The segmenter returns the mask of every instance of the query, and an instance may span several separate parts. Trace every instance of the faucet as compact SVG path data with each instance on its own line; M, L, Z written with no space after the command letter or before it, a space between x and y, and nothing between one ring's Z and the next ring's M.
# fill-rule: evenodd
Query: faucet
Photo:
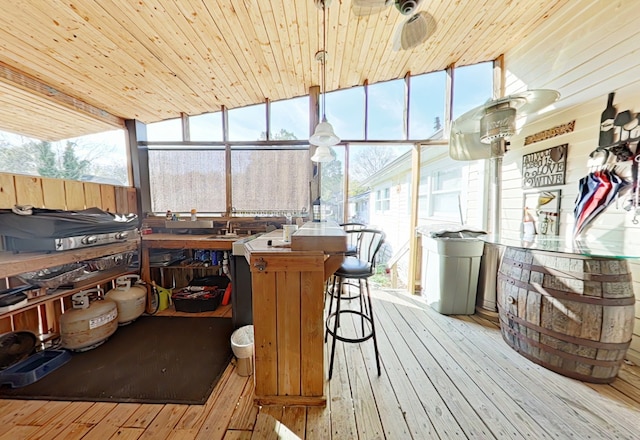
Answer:
M231 220L228 220L227 223L226 227L227 233L228 235L233 234L233 232Z

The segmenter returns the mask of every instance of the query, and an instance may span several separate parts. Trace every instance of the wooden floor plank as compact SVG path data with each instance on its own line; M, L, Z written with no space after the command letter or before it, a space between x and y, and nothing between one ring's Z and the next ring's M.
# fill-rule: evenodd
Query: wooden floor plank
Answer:
M18 420L23 421L31 415L36 413L48 402L44 401L37 401L35 400L31 401L13 400L3 408L3 411L0 416L0 435L3 435L10 430L16 425Z
M144 404L139 407L129 418L123 425L123 427L132 428L141 428L146 429L152 421L158 414L164 406L163 404Z
M231 365L228 365L219 381L204 405L189 405L187 409L176 425L171 435L172 438L194 438L207 417L217 403L218 399L225 387L231 375L235 374ZM187 431L192 433L187 435Z
M294 434L301 439L305 439L306 415L306 407L284 407L283 414L281 422L285 426Z
M335 350L334 369L332 378L329 385L331 396L330 406L331 428L331 438L336 440L341 439L353 439L357 438L357 429L350 386L344 352L344 345L338 343ZM331 339L326 343L330 345Z
M94 425L98 423L111 411L117 406L117 403L98 402L93 405L83 414L74 421L81 424L87 424Z
M40 428L39 426L21 425L15 425L10 429L2 435L0 435L0 440L11 440L24 439L28 438L37 433Z
M144 429L142 428L124 427L120 427L108 440L136 440L140 438L144 431Z
M500 388L490 388L495 384L490 376L479 370L475 358L465 355L459 348L459 339L452 339L449 335L427 322L422 310L405 308L396 305L387 309L392 320L404 320L406 316L408 326L418 331L416 343L423 345L447 372L451 380L459 390L463 390L466 399L477 414L481 416L483 421L496 438L534 438L539 439L550 438L530 415L523 411L515 404L509 394ZM476 417L472 414L465 418L466 413L457 414L459 424L466 425L467 421ZM420 326L421 321L424 325Z
M233 412L228 428L230 430L253 430L256 420L259 408L254 402L255 392L255 386L253 378L249 378L240 397L237 405Z
M189 407L185 405L167 404L162 409L144 432L139 438L144 440L148 439L151 440L167 438L173 430L175 426L187 409Z
M640 431L640 366L624 365L612 385L587 384L559 375L525 359L505 343L496 324L477 316L443 316L430 309L421 298L402 293L375 290L374 308L382 358L382 377L377 376L371 341L359 344L338 343L333 380L325 382L327 408L252 407L253 378L238 376L230 365L204 405L160 405L18 400L0 399L0 439L65 440L100 438L111 439L167 439L192 440L196 438L238 440L273 438L284 439L334 440L376 438L384 439L505 438L637 439ZM343 322L355 329L354 320Z
M230 376L220 394L216 400L221 403L214 406L207 416L199 430L195 438L197 439L208 440L223 439L237 402L247 382L247 377L240 376L234 372Z
M488 347L495 347L491 340L499 341L500 347L504 349L499 351L509 362L503 364L503 369L513 375L520 374L528 369L531 373L523 377L523 381L536 377L527 389L527 392L537 395L540 399L553 398L558 400L561 408L571 409L572 412L562 411L555 412L553 416L556 420L561 420L575 430L582 428L586 425L595 430L597 436L605 437L616 435L620 438L635 438L639 425L628 422L640 418L640 405L629 406L622 400L616 397L610 398L611 393L604 393L603 390L616 391L611 385L598 385L581 382L555 373L525 359L505 344L502 340L499 332L492 330L488 331L483 327L478 327L468 334L475 344L487 347L485 351L490 354L493 360L499 360L496 349L489 351ZM456 320L451 322L455 325L459 325Z
M17 425L42 426L47 424L58 415L70 407L71 403L72 402L54 401L52 402L48 402L36 411L35 412L15 421Z
M351 391L353 398L356 423L359 438L384 438L384 432L376 399L371 384L380 380L377 374L377 368L374 368L375 372L368 371L363 352L374 354L373 338L361 343L344 343L339 341L338 344L344 344L345 358ZM346 334L355 337L361 337L361 321L351 314L345 316L351 319L342 319L340 330L344 330ZM372 365L376 365L374 356L369 356L372 360ZM394 395L386 397L392 400ZM353 321L355 317L357 322Z
M535 417L540 423L542 432L546 431L550 435L561 432L568 436L579 438L590 438L598 434L585 424L579 424L575 427L569 426L560 418L554 416L559 412L568 412L564 404L553 396L553 390L546 390L540 393L532 393L532 388L544 388L544 385L531 380L529 376L549 371L540 371L535 368L524 368L520 366L514 370L511 361L506 359L502 356L492 356L487 353L488 346L484 346L478 341L473 341L473 336L463 332L457 334L454 325L461 322L451 318L450 326L445 324L441 330L454 336L457 340L462 340L461 349L466 349L468 355L473 349L479 366L487 376L494 378L495 383L513 397L513 404ZM509 347L505 345L500 347L506 351ZM442 326L444 321L437 321Z
M270 415L265 412L261 411L258 415L253 433L251 439L254 440L279 440L278 434L280 422Z
M120 403L111 411L100 422L95 425L83 439L86 440L102 440L107 439L117 433L119 429L140 406L140 404L128 403Z
M459 328L463 329L457 337L468 350L474 350L480 366L489 374L488 366L491 366L491 375L501 378L497 386L507 390L511 389L511 393L519 397L513 401L528 413L537 414L541 426L552 435L560 433L571 433L578 438L606 438L614 433L622 438L629 438L624 429L605 421L609 416L602 412L604 424L595 416L602 408L589 409L584 405L591 405L585 401L574 399L575 390L580 388L587 393L591 391L588 386L569 378L557 374L535 364L522 357L503 342L498 331L491 329L488 334L482 334L486 328L473 326L473 332L465 321L465 317L457 319L435 320L444 333L456 335ZM593 398L597 399L601 397L594 393ZM496 349L495 341L499 344Z
M49 440L57 438L68 429L70 425L76 421L81 416L87 412L95 404L92 402L72 402L66 407L64 411L58 413L56 416L49 420L47 424L41 427L37 434L31 436L28 440ZM84 425L88 429L94 425Z
M238 430L228 430L225 434L223 440L251 440L252 435L252 431Z
M432 361L432 357L419 341L410 339L411 346L404 339L412 333L406 336L394 324L387 307L381 307L383 303L376 301L374 307L379 324L385 365L389 366L385 371L391 371L390 376L394 390L400 397L401 407L414 438L431 438L448 433L452 435L465 435L471 438L491 438L491 433L481 420L472 419L462 428L451 411L456 411L462 414L474 412L470 405L440 367ZM416 349L420 350L415 355L411 354ZM434 384L438 384L439 391Z

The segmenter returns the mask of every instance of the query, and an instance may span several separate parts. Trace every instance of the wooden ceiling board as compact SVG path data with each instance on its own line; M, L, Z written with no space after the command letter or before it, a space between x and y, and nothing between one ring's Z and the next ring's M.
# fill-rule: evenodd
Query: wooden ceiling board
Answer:
M0 62L61 92L122 119L136 119L148 123L178 117L182 114L193 115L257 104L267 99L275 101L306 95L310 87L321 83L321 66L314 56L322 46L322 11L310 0L139 0L132 2L121 0L51 0L44 2L11 1L0 16ZM573 14L570 0L470 0L466 1L424 0L417 10L429 12L437 22L437 30L425 43L409 51L393 51L393 40L399 26L408 19L391 6L358 16L352 11L352 0L334 0L327 11L327 30L326 91L403 78L408 71L413 75L441 70L452 64L459 66L492 60L512 48L554 14ZM0 119L5 125L43 139L66 138L105 130L105 122L55 105L47 105L41 95L28 100L23 92L18 94L14 91L10 99L23 99L23 103L13 103L6 97L0 101ZM23 109L24 115L16 116L16 109ZM27 124L23 130L16 126L18 122Z

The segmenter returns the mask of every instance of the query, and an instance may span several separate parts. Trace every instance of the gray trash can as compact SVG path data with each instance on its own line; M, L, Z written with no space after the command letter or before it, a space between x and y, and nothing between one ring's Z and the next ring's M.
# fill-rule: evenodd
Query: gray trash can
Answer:
M464 229L451 229L426 232L420 231L423 235L422 243L423 251L422 281L423 293L429 306L441 314L474 314L475 308L479 269L484 247L484 241L479 238L487 233L483 231Z

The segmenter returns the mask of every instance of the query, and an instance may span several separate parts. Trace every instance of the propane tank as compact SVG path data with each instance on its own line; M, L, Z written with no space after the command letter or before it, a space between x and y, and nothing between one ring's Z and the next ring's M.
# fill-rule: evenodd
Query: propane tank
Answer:
M106 297L116 303L118 311L118 321L119 325L125 325L130 323L144 313L146 304L147 289L143 284L138 275L126 275L116 279L115 283L117 287L107 292Z
M66 311L60 316L60 328L61 344L64 348L77 351L85 351L99 346L116 331L118 324L117 318L118 314L116 302L105 299L101 288L95 288L78 292L72 296L72 302L73 308Z

